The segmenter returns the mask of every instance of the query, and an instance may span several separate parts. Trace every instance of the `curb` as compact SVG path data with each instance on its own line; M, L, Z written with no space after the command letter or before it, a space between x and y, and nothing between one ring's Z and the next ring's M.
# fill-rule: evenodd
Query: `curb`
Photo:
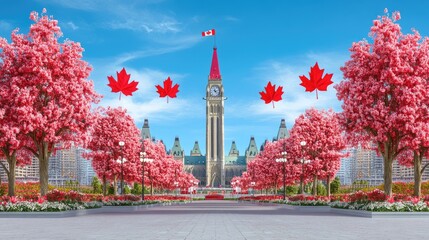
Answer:
M331 208L330 212L345 215L360 217L371 218L429 218L429 212L375 212L360 210L343 209L337 208Z
M263 206L275 206L286 209L298 212L315 213L332 213L336 214L352 216L356 217L375 218L429 218L429 212L374 212L368 211L347 209L335 208L328 206L303 206L283 204L273 203L261 203L254 201L243 201L239 200L238 203L249 203L258 205Z
M96 208L79 210L75 210L56 212L0 212L0 218L59 218L74 217L86 215L90 214L111 213L129 213L144 209L155 207L177 205L186 204L189 202L179 202L177 203L160 203L143 205L129 206L103 206L100 208Z

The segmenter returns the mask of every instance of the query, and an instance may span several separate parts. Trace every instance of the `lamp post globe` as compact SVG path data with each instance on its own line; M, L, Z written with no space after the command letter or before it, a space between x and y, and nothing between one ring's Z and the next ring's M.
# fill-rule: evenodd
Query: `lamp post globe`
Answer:
M124 193L124 189L123 187L124 183L123 172L123 148L125 144L125 142L121 141L119 141L120 151L121 157L120 161L121 167L121 195L125 194Z
M283 200L286 200L286 176L285 165L287 161L286 143L284 141L283 146L283 151L281 153L281 158L276 159L276 162L283 163L283 188L284 192L283 196Z
M300 162L302 163L302 169L300 179L300 188L301 194L304 194L304 172L305 164L309 163L311 161L309 160L305 160L304 157L304 148L306 145L307 144L306 141L302 141L300 142L301 148L301 152L302 158Z
M141 194L142 201L146 201L144 199L144 189L145 191L144 184L144 171L145 163L148 162L148 163L153 162L153 159L148 158L146 157L147 153L145 151L144 142L142 138L142 148L140 154L140 161L142 165L142 196Z

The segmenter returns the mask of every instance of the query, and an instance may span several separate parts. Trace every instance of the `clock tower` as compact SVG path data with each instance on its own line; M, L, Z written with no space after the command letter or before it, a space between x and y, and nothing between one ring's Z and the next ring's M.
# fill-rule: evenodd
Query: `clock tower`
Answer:
M206 185L213 187L225 186L225 173L224 166L225 166L224 157L224 91L219 67L216 47L214 46L210 73L206 90L206 98L205 96L206 104Z

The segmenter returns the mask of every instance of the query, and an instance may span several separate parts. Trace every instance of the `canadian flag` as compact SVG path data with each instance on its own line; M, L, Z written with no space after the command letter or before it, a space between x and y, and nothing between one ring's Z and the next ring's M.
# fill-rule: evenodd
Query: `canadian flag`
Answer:
M202 32L202 36L205 37L206 36L210 36L215 35L215 29L212 29L204 32Z

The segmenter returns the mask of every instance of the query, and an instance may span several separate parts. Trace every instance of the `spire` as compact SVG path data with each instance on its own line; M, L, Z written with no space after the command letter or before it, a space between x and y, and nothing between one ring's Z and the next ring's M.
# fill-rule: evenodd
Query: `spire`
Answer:
M239 150L238 152L235 141L232 141L231 149L230 149L228 157L229 156L237 156L238 158L239 154Z
M180 142L179 137L175 137L175 139L173 147L169 153L173 155L176 160L176 158L178 159L183 158L184 154L183 155L183 151L180 145Z
M144 124L142 128L141 135L142 139L151 139L150 129L149 128L148 119L144 119Z
M245 156L248 157L255 157L258 153L260 151L258 151L256 143L254 138L253 135L250 139L249 145L247 149L246 148L246 152Z
M191 151L190 155L193 156L202 156L199 145L198 141L195 141L193 149Z
M289 133L286 126L285 119L281 119L281 123L279 129L277 137L277 141L278 140L286 138L289 138Z
M217 52L217 48L215 46L213 49L213 53L211 67L210 71L209 80L220 80L221 78L221 77L218 60Z

